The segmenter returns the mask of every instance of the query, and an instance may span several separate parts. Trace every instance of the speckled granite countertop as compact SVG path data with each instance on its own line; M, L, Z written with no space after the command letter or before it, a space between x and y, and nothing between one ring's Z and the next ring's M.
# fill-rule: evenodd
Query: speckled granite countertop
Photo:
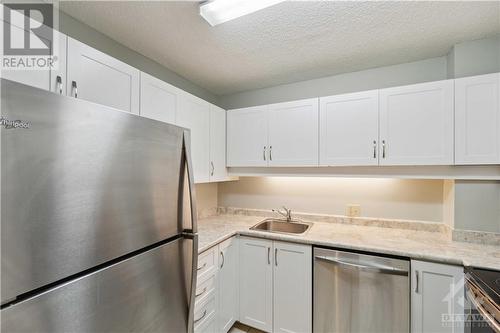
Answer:
M489 269L500 270L500 246L495 246L453 241L448 233L370 226L364 226L325 222L315 222L305 235L289 235L250 230L248 229L265 218L258 216L228 215L218 215L198 220L200 253L236 234L285 241L331 247L349 250L356 250L393 255L407 257L414 259L424 260Z

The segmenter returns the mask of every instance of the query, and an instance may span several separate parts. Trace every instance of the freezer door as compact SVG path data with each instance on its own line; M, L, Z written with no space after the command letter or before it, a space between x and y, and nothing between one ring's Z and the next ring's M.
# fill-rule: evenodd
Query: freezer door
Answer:
M186 164L183 158L183 145L184 129L78 99L58 95L2 79L1 84L1 258L1 278L2 304L22 294L178 234L182 231L181 192Z
M181 238L91 274L69 282L39 295L1 310L1 332L176 332L188 332L189 304L191 292L191 282L193 251L193 243L197 240Z

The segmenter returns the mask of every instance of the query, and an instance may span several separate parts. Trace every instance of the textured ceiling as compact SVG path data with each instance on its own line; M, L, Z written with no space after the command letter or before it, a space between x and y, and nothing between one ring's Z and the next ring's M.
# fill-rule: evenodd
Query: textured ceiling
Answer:
M500 2L465 2L411 1L378 2L288 1L212 28L198 14L198 2L157 1L147 2L133 1L129 2L117 1L102 2L72 1L61 3L61 10L134 50L152 59L215 94L222 95L347 72L413 61L447 54L452 46L459 42L487 37L500 31Z

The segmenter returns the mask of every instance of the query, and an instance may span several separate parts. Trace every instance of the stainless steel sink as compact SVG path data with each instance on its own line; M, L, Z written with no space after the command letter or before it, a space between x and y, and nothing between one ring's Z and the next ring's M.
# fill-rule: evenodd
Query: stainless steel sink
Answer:
M311 223L293 220L289 222L283 219L278 219L270 218L262 221L250 228L250 230L254 230L270 232L276 233L295 234L302 234L306 232L312 225Z

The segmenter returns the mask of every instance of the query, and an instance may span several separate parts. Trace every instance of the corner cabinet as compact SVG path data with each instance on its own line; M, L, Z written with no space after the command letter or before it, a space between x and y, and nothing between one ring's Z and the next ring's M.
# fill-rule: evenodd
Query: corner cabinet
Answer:
M230 180L228 175L226 165L226 112L225 110L214 105L210 105L209 124L210 124L209 135L209 180L213 182Z
M464 327L463 317L464 313L464 299L465 295L464 284L464 267L411 260L411 284L412 288L411 295L411 332L416 333L425 333L429 332L438 333L464 333Z
M232 167L271 166L318 166L318 122L319 114L317 98L309 99L227 111L228 126L227 165Z
M303 245L244 237L240 237L240 279L240 322L267 332L312 332L312 270L311 247L307 245Z
M194 180L197 183L209 182L209 154L210 108L209 103L194 96L184 93L179 100L179 111L177 114L177 125L190 129L191 141L191 153L193 166Z
M468 164L500 164L500 73L455 79L455 164L461 165Z
M79 98L125 111L135 114L139 114L140 74L139 70L110 56L74 39L68 37L67 60L67 94L75 98Z
M391 88L380 90L380 140L379 145L380 165L452 165L454 161L454 140L453 136L454 130L454 80L441 81Z

